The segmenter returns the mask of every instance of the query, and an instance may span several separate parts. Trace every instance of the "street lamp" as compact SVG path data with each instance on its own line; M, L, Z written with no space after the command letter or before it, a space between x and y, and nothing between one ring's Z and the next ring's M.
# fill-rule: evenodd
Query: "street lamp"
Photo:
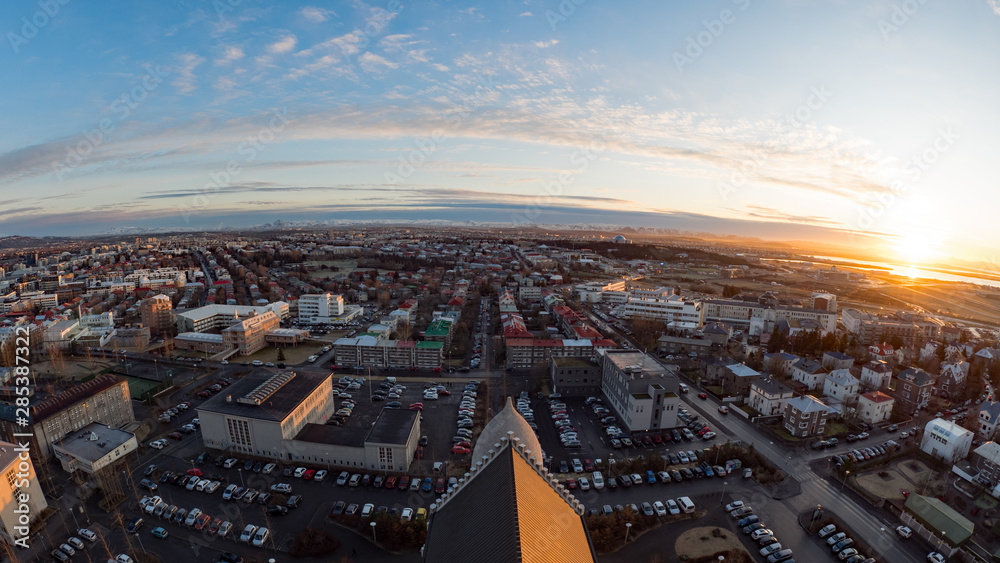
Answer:
M376 545L377 547L376 530L376 522L373 520L370 524L372 530L373 536L373 541Z
M939 539L938 550L940 553L942 544L946 536L946 532L942 530L941 534L941 538Z
M241 480L241 486L245 486L245 484L242 475L242 468L238 468L238 472Z
M627 542L629 534L630 529L632 525L631 523L626 523L626 529L625 542L627 545Z
M841 491L843 491L844 486L846 485L846 481L848 480L850 472L848 469L846 472L845 470L845 475L842 485Z
M722 504L724 499L724 492L727 485L728 484L727 481L724 481L723 484L722 494L720 496L720 504Z

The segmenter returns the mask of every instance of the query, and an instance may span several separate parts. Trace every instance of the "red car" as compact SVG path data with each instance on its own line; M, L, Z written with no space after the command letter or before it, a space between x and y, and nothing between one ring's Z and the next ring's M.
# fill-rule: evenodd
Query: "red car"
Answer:
M414 457L417 459L422 459L424 456L424 452L423 447L418 447L415 452Z
M698 397L701 399L706 399L708 398L706 393L702 392L698 394Z
M471 449L471 445L470 442L466 441L459 441L453 445L460 446L467 449Z
M201 470L197 468L191 468L187 470L187 474L199 477L201 477L203 474Z
M470 449L466 447L458 445L452 446L451 453L454 454L462 454L462 455L470 453Z
M330 369L332 370L336 370L340 369L340 366L332 364L331 366L330 364Z
M424 407L423 404L418 402L419 403L414 403L409 405L409 409L412 410L422 411Z
M207 398L211 396L211 393L207 391L201 391L196 394L197 397L203 398Z
M656 444L661 444L663 441L663 437L660 435L653 435L652 437L652 441Z
M443 477L437 479L434 491L439 494L444 493L446 489L445 480Z
M398 488L401 490L405 490L408 488L410 481L410 477L408 476L403 476L399 478Z
M584 464L583 462L584 469L586 472L590 472L594 471L594 467L592 462L588 459L584 459Z
M397 484L398 478L397 476L390 476L386 479L384 487L387 489L391 489L395 488Z
M565 481L565 485L567 489L571 490L575 490L577 487L577 483L575 479L570 478Z
M175 440L180 440L184 437L181 433L177 432L172 432L168 434L168 437Z
M442 368L440 367L436 367L431 371L437 372L441 372L442 370Z
M444 390L438 390L437 393L441 396L449 396L451 395L450 391Z
M710 431L710 428L706 426L707 427L704 427L700 430L698 431L698 435L701 436Z
M303 475L303 479L308 480L312 480L316 472L316 470L312 469L308 469Z

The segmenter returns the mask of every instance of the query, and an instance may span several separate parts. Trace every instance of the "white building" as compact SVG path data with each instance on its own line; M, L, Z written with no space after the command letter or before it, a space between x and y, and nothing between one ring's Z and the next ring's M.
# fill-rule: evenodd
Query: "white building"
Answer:
M332 318L344 315L345 308L345 304L343 296L339 294L333 294L328 292L320 294L306 294L301 296L298 300L298 319L303 322L314 323L330 322Z
M692 330L700 329L704 324L704 311L702 301L686 300L679 296L669 294L673 291L669 288L659 288L655 290L634 290L624 304L615 307L613 314L618 317L625 318L635 318L663 320L669 327Z
M771 379L753 381L750 386L748 405L757 411L763 416L783 415L786 402L794 397L793 391L780 381Z
M922 441L920 446L921 450L935 457L951 463L966 457L970 450L973 438L973 433L957 424L937 417L926 424Z
M802 358L793 364L791 371L792 378L806 386L810 390L816 390L821 388L824 384L826 375L829 373L820 363L806 358Z
M63 469L69 473L80 471L92 475L138 449L138 443L134 433L123 430L109 427L97 422L94 422L68 434L53 444L53 450Z
M858 412L861 420L872 424L876 424L888 420L891 414L894 402L893 398L879 391L874 391L869 393L861 394L858 401Z
M874 390L885 390L889 388L892 372L891 366L887 362L880 360L874 360L869 362L862 367L860 380L862 388Z
M852 375L848 369L838 369L828 373L824 381L823 392L825 396L833 398L841 402L849 402L857 396L859 389L859 380Z
M175 313L177 332L202 332L225 329L234 324L241 319L249 317L253 314L262 314L269 311L274 312L281 321L289 317L289 308L288 303L280 301L261 306L247 306L214 304L187 311Z
M979 437L985 440L990 440L995 437L998 423L1000 423L1000 402L994 401L985 401L979 406L978 413L978 428L977 433Z

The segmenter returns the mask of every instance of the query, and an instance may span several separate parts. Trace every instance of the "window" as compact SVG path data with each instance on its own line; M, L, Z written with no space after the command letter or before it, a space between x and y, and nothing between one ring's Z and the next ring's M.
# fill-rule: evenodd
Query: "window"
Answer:
M392 465L393 461L393 450L390 448L379 447L379 461L383 469Z

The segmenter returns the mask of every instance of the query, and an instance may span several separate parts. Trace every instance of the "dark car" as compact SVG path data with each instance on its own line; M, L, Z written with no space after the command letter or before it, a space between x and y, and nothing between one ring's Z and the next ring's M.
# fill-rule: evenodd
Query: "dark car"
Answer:
M288 508L296 508L301 504L302 497L298 495L291 495L288 499L286 504Z
M339 515L343 514L346 506L346 502L341 500L336 502L332 510L331 511L331 515Z
M569 467L567 461L564 460L560 462L559 468L559 472L562 473L568 473L569 471Z
M219 555L218 560L221 563L243 563L244 559L243 557L235 553L229 552L224 552Z
M264 464L259 461L254 464L252 469L254 473L259 473L262 469Z
M295 470L295 466L288 466L283 469L282 474L285 477L289 477L293 476Z
M289 510L286 506L272 505L266 509L267 514L273 516L282 516L287 514ZM343 508L343 501L338 501L341 505L341 511Z
M129 522L126 529L127 533L133 534L137 533L143 527L144 523L143 519L141 517L137 517Z
M246 461L243 468L244 471L249 471L253 469L255 461L251 459Z

